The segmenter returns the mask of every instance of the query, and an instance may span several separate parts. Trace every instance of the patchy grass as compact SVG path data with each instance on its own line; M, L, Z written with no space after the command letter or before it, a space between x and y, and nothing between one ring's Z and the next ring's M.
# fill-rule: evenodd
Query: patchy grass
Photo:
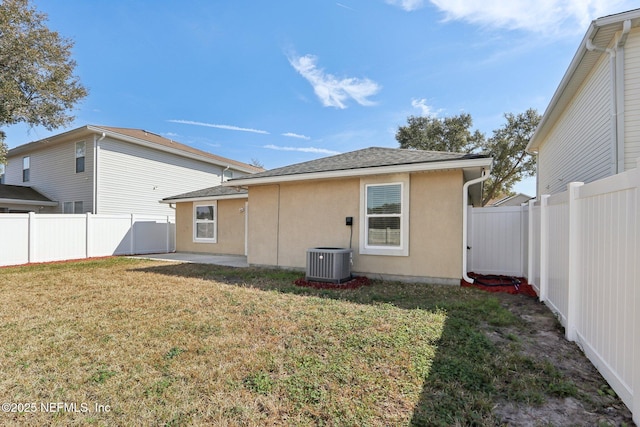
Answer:
M504 308L496 297L472 289L374 281L373 286L352 290L318 290L293 286L300 273L277 270L163 263L123 258L0 269L0 336L2 340L0 391L3 401L36 404L37 410L0 414L0 423L24 423L36 425L294 425L500 425L491 411L497 401L542 405L549 397L581 397L578 387L550 363L522 354L520 332L526 335L524 322ZM40 409L49 402L73 404L47 412ZM505 331L503 341L491 340L486 331Z

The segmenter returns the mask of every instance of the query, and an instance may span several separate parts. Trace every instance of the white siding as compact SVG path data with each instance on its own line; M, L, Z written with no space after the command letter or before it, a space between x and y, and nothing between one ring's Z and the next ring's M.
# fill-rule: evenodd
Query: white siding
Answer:
M614 173L613 139L612 134L610 69L608 54L603 56L560 118L557 123L541 146L539 151L538 190L540 194L553 194L564 191L568 183L573 181L590 182L606 177Z
M57 208L47 208L45 212L62 212L64 202L83 201L84 212L91 212L93 201L93 166L91 161L93 154L93 141L91 138L82 140L60 143L28 153L17 155L9 158L6 170L5 184L28 186L33 188L51 199L60 203ZM75 142L86 141L85 171L81 173L75 173ZM27 183L22 181L22 158L30 155L30 179Z
M636 167L636 159L640 157L640 30L634 29L629 35L625 48L625 171Z
M211 164L181 157L150 148L107 138L100 142L98 154L98 204L97 213L103 215L129 213L152 215L175 215L175 211L167 205L158 202L164 198L221 184L222 168Z

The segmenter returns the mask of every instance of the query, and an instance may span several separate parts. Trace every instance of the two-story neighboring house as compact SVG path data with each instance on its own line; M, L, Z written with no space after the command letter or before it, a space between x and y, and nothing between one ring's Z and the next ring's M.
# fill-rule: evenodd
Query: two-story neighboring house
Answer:
M564 192L568 183L577 181L588 183L635 168L640 157L640 8L600 18L592 22L542 118L538 127L527 148L528 152L537 153L538 161L538 184L537 195Z
M157 202L165 197L198 189L208 185L216 186L225 180L263 171L256 167L199 150L144 130L87 125L64 133L16 147L9 150L2 180L5 188L0 190L0 212L72 213L176 215L170 206ZM31 201L27 205L24 198L28 195ZM43 203L32 200L40 199ZM16 195L12 200L11 193Z

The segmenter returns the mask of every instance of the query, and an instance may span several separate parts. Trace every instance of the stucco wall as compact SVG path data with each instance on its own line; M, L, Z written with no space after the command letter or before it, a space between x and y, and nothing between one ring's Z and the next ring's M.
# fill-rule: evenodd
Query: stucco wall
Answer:
M245 251L245 205L246 199L226 199L217 201L217 243L210 243L194 242L193 233L193 202L176 203L176 252L187 252L221 254L234 254L243 255Z
M461 170L410 174L409 256L359 255L360 197L361 180L356 178L249 187L250 212L249 217L249 264L270 265L295 268L304 268L306 263L306 249L314 247L349 247L350 227L345 225L345 217L352 216L354 221L352 243L354 251L354 271L359 273L401 276L459 279L461 275L462 209L462 188L463 180Z

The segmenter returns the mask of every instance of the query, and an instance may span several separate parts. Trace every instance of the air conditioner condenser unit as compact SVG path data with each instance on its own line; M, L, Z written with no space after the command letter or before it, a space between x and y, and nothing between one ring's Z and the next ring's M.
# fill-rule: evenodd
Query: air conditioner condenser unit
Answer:
M310 281L316 281L336 283L340 283L345 282L351 279L351 262L352 250L341 248L320 247L307 249L307 259L305 280Z

